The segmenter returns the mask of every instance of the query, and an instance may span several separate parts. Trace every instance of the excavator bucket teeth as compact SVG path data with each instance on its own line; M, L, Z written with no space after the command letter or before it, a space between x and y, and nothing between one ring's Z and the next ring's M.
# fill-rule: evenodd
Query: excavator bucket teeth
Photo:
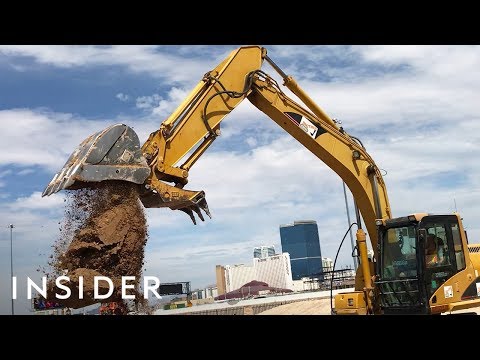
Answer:
M42 197L50 195L63 189L74 189L86 186L90 183L94 183L109 180L122 180L139 184L143 184L151 171L142 153L138 136L131 128L123 124L115 124L86 138L71 155L61 170L53 178L42 193Z
M180 210L188 214L192 220L195 225L196 225L196 221L194 216L193 213L195 212L200 219L201 221L205 221L205 219L201 211L202 208L207 214L211 219L211 216L208 210L208 206L206 206L206 200L205 203L206 208L199 205L195 203L192 205L186 207L180 208L177 209Z
M193 212L194 210L195 212L202 221L205 221L203 216L200 210L200 207L197 205L193 205L192 208Z
M204 197L198 201L197 204L199 208L200 209L204 210L204 212L209 216L210 220L212 217L208 207L208 205L206 201L205 197Z
M182 209L178 209L186 213L190 216L191 219L194 224L195 225L196 225L196 221L194 215L193 216L193 211L189 208L180 208Z
M210 218L212 217L207 204L204 191L196 191L186 190L169 185L161 181L154 181L150 182L147 180L148 183L146 187L147 190L143 190L140 195L140 199L145 208L155 208L168 207L173 210L180 210L188 214L195 225L196 223L194 213L196 213L200 220L204 221L204 217L201 211L202 209Z

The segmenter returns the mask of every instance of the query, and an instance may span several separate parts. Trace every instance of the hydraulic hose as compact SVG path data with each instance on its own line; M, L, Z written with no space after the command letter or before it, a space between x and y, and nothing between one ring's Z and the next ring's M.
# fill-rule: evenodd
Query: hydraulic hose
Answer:
M348 228L344 236L339 245L335 258L333 266L331 279L330 284L330 299L331 315L335 314L333 308L333 283L335 268L336 262L342 245L352 226L357 224L358 223L354 222Z

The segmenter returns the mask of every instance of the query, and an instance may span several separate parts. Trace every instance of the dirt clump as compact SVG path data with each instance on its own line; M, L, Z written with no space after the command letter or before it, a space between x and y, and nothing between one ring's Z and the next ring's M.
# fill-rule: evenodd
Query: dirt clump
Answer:
M126 285L134 285L133 289L126 288L126 293L135 295L140 301L139 283L144 262L144 249L148 236L147 227L144 209L139 199L137 185L128 182L116 181L104 181L91 187L67 191L65 215L60 227L60 235L53 247L54 253L49 264L52 270L46 298L51 299L65 306L75 309L101 302L122 302L121 293L121 276L134 276L136 280L129 280ZM105 276L112 281L114 289L110 297L100 300L94 298L94 276ZM57 299L55 294L64 295L65 291L55 285L54 280L61 275L69 276L69 280L61 283L71 290L71 295L66 299ZM98 294L102 295L107 294L110 288L106 280L98 280ZM79 298L79 287L83 288L83 299ZM78 281L83 276L83 287Z

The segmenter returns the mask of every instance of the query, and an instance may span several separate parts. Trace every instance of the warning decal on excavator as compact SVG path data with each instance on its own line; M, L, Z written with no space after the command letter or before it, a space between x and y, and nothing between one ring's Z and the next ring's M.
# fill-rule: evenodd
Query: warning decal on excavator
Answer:
M300 123L300 127L308 134L313 138L315 139L315 135L316 135L318 129L315 125L305 118L302 118L301 122Z
M445 298L449 298L453 297L453 287L451 286L444 286L444 294Z
M325 132L321 127L319 132L319 127L318 127L311 122L311 121L299 114L291 112L285 112L284 114L288 117L294 122L304 131L313 138L315 139L318 135L320 135Z

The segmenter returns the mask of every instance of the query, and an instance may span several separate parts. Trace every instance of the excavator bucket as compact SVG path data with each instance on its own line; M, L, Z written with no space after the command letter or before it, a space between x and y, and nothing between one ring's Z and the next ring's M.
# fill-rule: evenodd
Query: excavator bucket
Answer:
M71 155L61 170L52 179L43 192L42 197L50 195L64 189L75 189L83 187L89 183L107 180L120 180L132 182L138 184L143 184L151 171L142 153L137 134L129 126L122 124L115 124L86 138Z
M180 210L188 214L195 225L196 223L194 212L203 222L204 220L201 209L211 218L204 192L187 190L169 185L153 176L142 151L137 134L129 126L122 124L115 124L86 138L71 155L61 170L53 178L43 192L42 197L50 195L64 189L79 189L87 186L91 183L96 183L107 180L121 180L143 185L140 192L140 199L146 208L155 208L168 207L173 210Z

